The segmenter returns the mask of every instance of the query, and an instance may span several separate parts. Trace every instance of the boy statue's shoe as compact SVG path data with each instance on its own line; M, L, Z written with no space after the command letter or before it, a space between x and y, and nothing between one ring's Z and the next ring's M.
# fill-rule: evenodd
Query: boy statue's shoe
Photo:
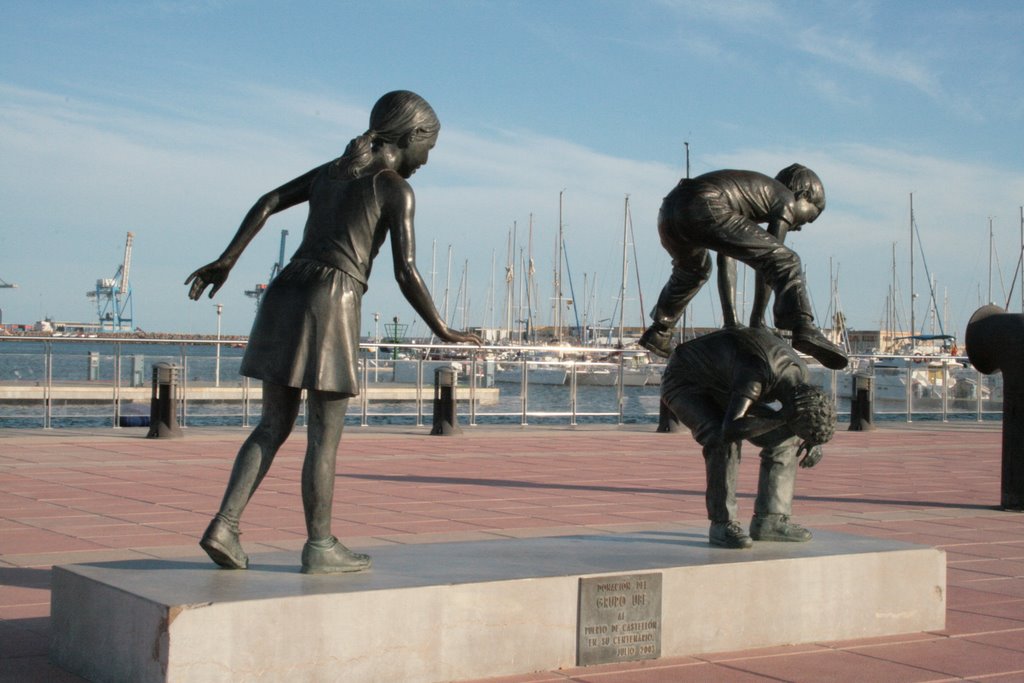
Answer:
M840 370L846 367L848 363L848 358L841 348L831 342L822 334L818 328L812 325L802 325L793 330L792 337L792 344L793 348L814 358L827 368L834 370Z
M654 324L645 330L638 342L640 346L663 358L668 358L671 354L673 349L672 336L672 330L663 328L658 324Z
M218 515L213 520L208 527L201 540L200 545L212 560L220 566L229 569L246 569L248 565L248 559L241 546L239 539L240 534L236 524L232 524Z
M335 573L356 572L368 569L371 565L371 558L365 554L353 552L332 536L324 541L307 541L302 552L302 573L309 574L328 574Z
M755 515L752 519L750 527L750 534L753 539L759 541L794 542L805 542L811 540L813 534L807 529L790 521L788 515L774 514L768 514L761 516Z
M712 522L710 527L709 538L710 545L726 548L740 549L751 548L753 544L752 539L744 531L740 524L734 521L727 522Z

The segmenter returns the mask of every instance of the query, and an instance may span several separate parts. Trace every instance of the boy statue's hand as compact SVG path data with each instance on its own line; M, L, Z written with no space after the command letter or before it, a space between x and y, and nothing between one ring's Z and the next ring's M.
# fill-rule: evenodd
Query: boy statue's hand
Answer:
M802 468L810 468L817 464L823 457L823 451L820 445L811 446L805 441L799 447L796 455L799 459L799 466ZM805 454L801 459L801 453Z

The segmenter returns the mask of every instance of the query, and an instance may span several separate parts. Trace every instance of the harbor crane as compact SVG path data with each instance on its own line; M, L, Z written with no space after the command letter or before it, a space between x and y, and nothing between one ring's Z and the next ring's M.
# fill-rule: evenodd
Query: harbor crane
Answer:
M273 264L267 283L257 283L252 290L246 290L245 295L255 299L257 309L270 282L280 273L284 266L286 240L289 233L286 229L281 231L279 258L277 262Z
M0 278L0 288L17 288L18 286L17 284L9 283ZM2 309L0 309L0 325L3 321Z
M132 331L134 319L131 286L129 278L134 234L128 231L125 245L123 260L113 277L97 279L95 289L86 292L87 297L95 300L100 331Z

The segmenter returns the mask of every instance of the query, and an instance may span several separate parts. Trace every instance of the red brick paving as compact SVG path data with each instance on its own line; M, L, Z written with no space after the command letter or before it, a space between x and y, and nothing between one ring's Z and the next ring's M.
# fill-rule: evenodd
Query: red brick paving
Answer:
M938 632L571 669L495 679L502 682L757 681L864 681L1024 680L1024 515L998 511L1001 435L998 425L943 425L918 423L869 432L839 432L816 469L801 470L793 516L808 527L934 545L948 553L947 626ZM429 428L348 427L339 455L334 529L350 546L368 548L378 545L665 529L704 524L702 459L698 448L686 434L657 434L652 427L515 427L466 427L460 437L429 437ZM140 430L0 430L0 681L80 681L46 662L49 621L49 575L52 564L148 557L200 556L195 541L218 504L235 452L247 432L227 429L190 429L182 440L146 440ZM248 552L300 549L305 535L298 486L305 435L300 432L284 447L241 522ZM741 468L741 516L745 521L751 512L757 473L756 452L751 448Z

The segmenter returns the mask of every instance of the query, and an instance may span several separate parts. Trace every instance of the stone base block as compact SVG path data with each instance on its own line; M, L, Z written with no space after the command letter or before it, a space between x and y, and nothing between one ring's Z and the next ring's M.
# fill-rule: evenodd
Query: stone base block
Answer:
M945 552L932 548L824 532L807 544L757 543L752 550L720 550L707 545L705 528L680 531L378 547L373 549L374 568L365 574L313 577L298 573L298 555L287 553L254 556L249 571L220 570L206 559L129 561L54 567L52 585L52 661L62 667L97 682L112 681L449 681L576 666L581 577L650 573L661 574L660 652L663 657L934 630L945 627Z

